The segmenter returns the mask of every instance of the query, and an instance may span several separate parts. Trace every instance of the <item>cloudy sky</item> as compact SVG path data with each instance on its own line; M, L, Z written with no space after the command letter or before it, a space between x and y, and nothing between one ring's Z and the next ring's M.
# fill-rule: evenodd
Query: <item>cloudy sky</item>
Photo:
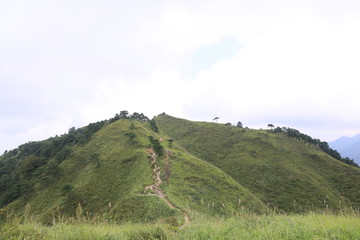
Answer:
M92 122L109 118L124 109L130 112L142 112L150 117L165 112L171 115L188 119L210 121L218 115L221 121L236 124L238 120L250 128L266 128L267 124L292 127L312 136L329 142L344 135L352 136L360 132L360 2L356 0L263 1L259 0L171 0L136 0L132 1L114 0L0 0L0 153L26 142L43 139L66 132L71 126L80 127Z

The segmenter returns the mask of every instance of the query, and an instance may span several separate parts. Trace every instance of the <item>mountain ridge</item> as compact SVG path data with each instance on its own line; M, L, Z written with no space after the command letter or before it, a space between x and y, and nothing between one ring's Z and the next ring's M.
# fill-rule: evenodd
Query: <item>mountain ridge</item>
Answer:
M191 153L211 163L220 168L246 187L261 199L272 206L288 211L303 211L294 207L292 201L300 202L300 208L306 208L310 210L315 202L319 208L322 203L331 199L330 195L335 197L331 204L336 206L338 201L347 200L334 196L345 196L341 188L330 190L338 181L342 181L342 177L334 177L330 179L324 172L324 166L320 166L326 163L329 168L344 168L341 172L348 174L348 169L359 180L359 169L348 166L336 160L317 148L301 141L287 137L283 134L273 134L266 131L237 128L213 123L193 122L164 115L156 117L159 128L171 137ZM307 198L314 196L313 202L303 199L306 192L308 192ZM319 181L329 186L328 190L318 183ZM292 188L300 187L298 192L293 192ZM355 186L358 195L360 186ZM314 167L318 168L317 172L311 171ZM286 195L294 197L288 200ZM301 166L296 164L301 161ZM309 186L314 189L309 191ZM264 173L267 177L261 177ZM321 206L326 208L328 204ZM281 164L276 165L281 160Z
M274 210L284 212L300 212L330 210L337 211L347 207L360 208L360 170L336 160L320 149L299 139L291 138L284 133L276 133L265 130L255 130L208 122L196 122L161 114L151 120L140 114L129 115L125 110L111 119L91 124L79 129L70 129L68 134L38 142L27 143L0 156L0 206L9 212L20 213L31 212L47 223L59 218L76 218L80 216L91 218L99 218L115 222L151 222L158 221L182 226L192 219L202 215L213 216L234 216L243 212L266 213Z
M360 134L356 134L358 135L351 137L344 136L331 142L329 142L329 144L332 148L337 150L341 155L352 159L357 163L360 164Z
M56 218L65 217L75 217L80 214L92 218L100 217L117 222L129 221L136 222L151 222L157 220L179 225L186 223L188 217L198 214L228 216L240 211L267 212L267 207L240 184L214 166L194 157L177 147L175 142L170 148L169 143L161 140L166 136L161 136L152 130L148 121L142 121L127 119L119 119L105 124L87 140L64 146L64 148L49 155L46 150L49 145L51 150L55 142L76 139L77 133L74 131L60 138L50 139L35 144L25 145L0 157L0 199L1 207L5 207L7 211L19 213L28 211L38 216L45 222L51 222L55 214ZM169 208L169 204L156 194L160 189L145 188L156 183L154 176L154 169L159 169L162 183L158 185L175 208ZM168 160L158 152L156 168L149 157L148 149L157 149L156 143L172 153ZM70 148L69 152L59 160L58 156L65 148ZM156 140L152 144L149 137ZM136 137L131 139L129 133ZM33 149L34 145L40 149Z

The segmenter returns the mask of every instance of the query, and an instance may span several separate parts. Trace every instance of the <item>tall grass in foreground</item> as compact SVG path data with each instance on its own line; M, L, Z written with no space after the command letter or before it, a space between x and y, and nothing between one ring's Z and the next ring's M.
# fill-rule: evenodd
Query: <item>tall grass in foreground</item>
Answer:
M27 239L71 240L86 239L114 240L119 239L182 239L186 240L197 239L212 239L216 240L225 239L360 239L360 218L359 214L342 214L338 215L326 214L317 214L313 213L304 215L254 215L250 214L242 216L226 219L204 218L199 218L191 223L186 227L182 229L163 224L126 224L120 225L105 223L92 223L76 222L71 224L67 223L57 223L52 226L45 226L33 220L12 219L0 224L0 239Z

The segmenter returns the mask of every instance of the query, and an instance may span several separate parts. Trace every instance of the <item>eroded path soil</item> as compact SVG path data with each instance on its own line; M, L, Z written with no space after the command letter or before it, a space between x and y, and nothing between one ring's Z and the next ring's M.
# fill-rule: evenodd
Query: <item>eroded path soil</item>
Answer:
M190 218L188 214L184 211L174 206L174 205L169 199L161 188L162 181L160 176L161 170L160 166L158 165L157 156L153 149L149 148L147 151L151 163L153 168L153 173L152 177L154 180L154 184L145 187L145 192L151 191L153 193L148 193L148 195L155 195L160 197L170 208L175 209L176 209L182 212L184 217L184 224L179 227L182 228L190 223ZM169 158L171 157L172 153L171 151L166 150L166 156L164 161L166 165L169 165Z

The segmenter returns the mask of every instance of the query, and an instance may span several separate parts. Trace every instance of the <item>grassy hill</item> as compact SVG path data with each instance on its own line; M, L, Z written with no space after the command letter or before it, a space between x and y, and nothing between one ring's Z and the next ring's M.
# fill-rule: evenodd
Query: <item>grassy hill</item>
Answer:
M184 224L184 214L192 218L200 215L219 216L230 216L240 212L266 212L267 207L239 183L220 169L186 152L175 143L170 146L165 137L153 131L149 122L129 119L114 119L79 129L72 129L68 134L43 141L25 144L14 150L8 152L0 157L0 207L5 207L8 214L24 213L36 216L43 222L61 221L63 219L100 219L113 222L147 222L158 221L178 225ZM152 162L148 152L151 147L149 135L158 141L165 151ZM154 175L158 170L161 182L160 187L165 195L166 201L148 188L157 181ZM135 137L130 137L130 132Z
M337 211L345 206L360 207L360 169L344 164L325 153L315 146L289 137L283 134L270 133L264 130L255 130L239 128L220 124L204 122L194 122L165 115L159 115L155 120L161 133L170 137L179 145L195 156L204 160L219 168L272 208L287 212L294 212L315 211L329 209Z
M188 121L162 114L151 121L140 113L131 118L123 112L110 120L94 123L79 129L71 128L68 133L39 142L26 143L0 156L0 216L18 214L35 217L40 221L48 223L68 221L97 221L121 223L125 222L140 223L151 222L166 223L176 226L184 226L190 221L207 217L231 217L245 214L266 213L274 209L286 212L298 212L332 210L337 211L350 207L360 208L360 170L340 162L313 145L291 138L281 133L277 134L262 130L245 129L221 124Z

